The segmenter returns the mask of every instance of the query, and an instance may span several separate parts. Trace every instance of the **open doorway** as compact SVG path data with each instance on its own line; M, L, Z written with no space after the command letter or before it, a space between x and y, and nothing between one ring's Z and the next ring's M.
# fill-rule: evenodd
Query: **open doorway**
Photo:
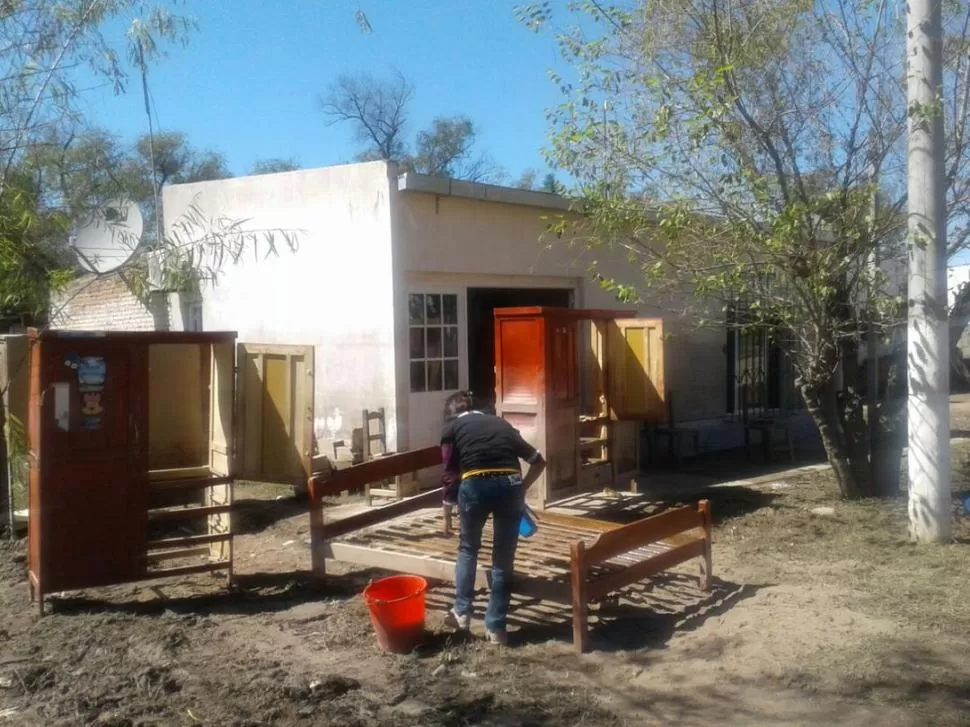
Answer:
M518 289L469 288L467 292L468 348L468 387L475 395L480 406L493 408L495 401L495 381L494 360L495 348L493 311L497 308L536 306L553 307L571 307L573 303L573 291L569 289L544 289L540 288Z

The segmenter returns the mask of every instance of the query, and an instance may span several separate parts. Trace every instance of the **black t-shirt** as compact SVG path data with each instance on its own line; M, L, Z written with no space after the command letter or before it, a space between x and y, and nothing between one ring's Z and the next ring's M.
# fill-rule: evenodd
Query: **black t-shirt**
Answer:
M540 456L535 448L524 440L518 431L502 418L473 410L461 415L445 425L440 444L453 446L452 461L462 473L477 470L509 469L519 471L521 459L533 464Z

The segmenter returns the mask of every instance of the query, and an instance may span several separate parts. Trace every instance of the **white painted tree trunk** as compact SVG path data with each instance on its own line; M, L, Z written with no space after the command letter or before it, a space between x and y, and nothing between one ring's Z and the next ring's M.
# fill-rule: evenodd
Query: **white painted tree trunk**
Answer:
M944 144L943 113L939 106L942 87L942 25L941 0L910 0L908 6L907 78L909 115L908 192L909 220L908 417L908 466L910 534L917 542L945 542L951 539L951 510L949 433L948 326L946 314L946 249Z

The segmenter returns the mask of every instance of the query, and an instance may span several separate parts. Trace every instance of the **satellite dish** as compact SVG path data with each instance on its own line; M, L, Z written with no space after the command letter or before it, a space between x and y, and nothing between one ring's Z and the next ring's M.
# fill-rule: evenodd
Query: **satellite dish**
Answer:
M113 271L125 264L134 254L140 243L144 225L142 214L137 204L126 200L114 200L97 210L75 227L71 243L82 266L92 273L105 273Z

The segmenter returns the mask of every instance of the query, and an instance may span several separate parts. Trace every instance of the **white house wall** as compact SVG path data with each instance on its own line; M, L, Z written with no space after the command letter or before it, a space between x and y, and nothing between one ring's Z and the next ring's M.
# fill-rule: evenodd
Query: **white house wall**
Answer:
M633 310L637 315L664 317L666 330L672 335L666 345L666 386L676 394L678 420L718 418L725 414L726 366L724 348L726 337L723 328L696 330L657 306L623 304L591 278L590 267L595 260L599 271L625 284L643 283L636 268L620 256L605 250L589 251L544 233L550 216L562 213L533 207L403 190L395 201L394 228L396 254L399 261L398 279L403 281L396 305L399 315L399 331L407 331L407 293L441 286L463 291L470 287L550 287L574 289L576 307ZM398 350L399 391L408 392L407 341ZM425 418L415 412L405 415L407 403L398 398L403 420Z
M256 250L249 248L238 263L223 266L215 285L206 285L202 293L202 320L205 330L236 330L242 342L274 344L311 345L315 347L315 433L325 455L333 438L350 440L353 428L360 426L360 410L386 407L389 447L396 445L394 326L389 181L387 164L378 162L166 187L164 193L166 228L171 231L181 215L193 205L202 216L244 221L243 228L253 231L274 231L277 254L267 256L267 246L259 235ZM290 252L279 232L285 229L297 237L298 249Z

